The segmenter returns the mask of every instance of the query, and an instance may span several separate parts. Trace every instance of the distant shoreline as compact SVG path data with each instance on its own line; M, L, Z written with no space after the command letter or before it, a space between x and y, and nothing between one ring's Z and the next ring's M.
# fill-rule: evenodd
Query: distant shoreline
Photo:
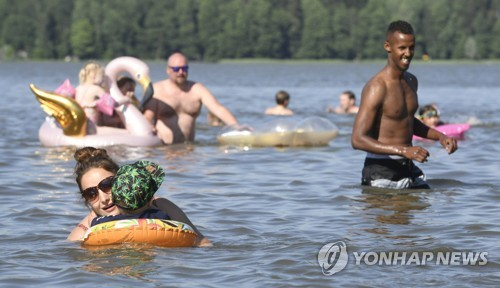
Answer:
M188 60L192 63L217 64L349 64L386 63L386 59L347 60L335 59L282 59L260 58L240 58L236 59L222 59L215 61L204 61ZM500 64L500 59L485 59L479 60L463 59L447 60L439 59L426 61L419 59L413 59L412 64L493 64ZM113 59L92 59L64 61L64 59L13 59L5 60L0 60L0 63L9 63L36 62L40 63L47 62L76 63L84 63L88 61L95 61L105 63L110 61ZM145 62L152 63L164 63L167 59L140 59Z
M384 63L388 60L384 59L377 59L355 60L326 59L275 59L255 58L249 59L243 58L238 59L222 59L213 63L222 64L254 64L271 63L280 64L280 63L287 64L333 64L337 64L376 63ZM495 59L475 60L467 59L445 60L438 59L425 61L420 59L413 59L411 63L424 64L496 64L500 63L500 59ZM204 61L199 63L205 63Z

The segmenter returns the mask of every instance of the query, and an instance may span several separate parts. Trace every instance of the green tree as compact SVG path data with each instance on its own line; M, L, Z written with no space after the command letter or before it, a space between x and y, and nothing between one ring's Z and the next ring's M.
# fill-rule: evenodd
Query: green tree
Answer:
M140 29L139 22L140 15L138 7L143 4L133 0L110 0L106 1L103 1L102 6L104 13L104 18L102 22L102 35L103 39L106 39L105 44L104 57L109 59L125 55L133 55L137 39L137 34ZM121 7L121 9L113 9L116 7Z
M0 21L0 31L2 31L2 27L4 26L4 21L7 17L10 12L11 12L9 8L11 7L12 3L12 1L4 0L0 0L0 19L3 19L1 20ZM0 43L2 42L1 40Z
M270 40L274 42L273 43L271 52L273 52L269 54L273 58L283 59L290 58L292 54L291 47L291 43L296 36L297 35L293 35L295 27L294 26L295 19L292 19L288 11L284 9L274 9L272 12L272 20L274 24L272 29L275 29L274 33L269 36L276 37Z
M184 0L182 1L177 1L175 6L176 20L176 29L179 33L173 43L174 50L175 49L181 50L188 58L193 59L201 59L202 57L200 50L198 49L197 24L196 20L197 12L197 6L195 0Z
M494 38L499 38L490 36L495 34L490 32L495 29L494 26L500 10L500 1L484 1L487 3L482 5L479 1L474 8L474 13L470 16L473 17L471 22L470 20L470 26L472 30L469 37L473 37L476 47L476 54L474 58L481 59L479 58L487 59L492 57L492 47L494 47Z
M222 29L219 4L223 1L216 0L205 0L199 2L199 8L197 17L199 26L198 31L200 48L200 52L203 59L211 61L220 59L222 57L219 45L222 42L218 40L221 36L220 32Z
M50 28L48 33L50 38L52 39L53 45L55 52L54 54L56 58L62 58L66 56L71 55L70 31L71 23L71 16L74 6L74 2L69 2L66 0L49 0L50 5L46 6L51 16L51 20L54 26Z
M490 36L491 38L491 43L490 47L491 51L489 59L490 58L500 58L500 37L494 37ZM493 25L490 35L500 35L500 18L496 19Z
M4 21L4 24L2 28L2 34L3 42L18 51L20 50L27 51L34 46L34 42L35 34L34 32L36 28L35 23L32 19L24 17L20 17L17 15L13 14L8 16Z
M297 58L309 58L314 59L325 58L329 58L331 55L328 43L332 38L330 20L327 9L321 0L302 0L301 4L303 12L303 19L304 23L300 48L297 54Z
M356 50L356 59L378 59L385 58L385 53L383 49L383 44L385 39L385 35L387 27L390 22L398 19L386 17L391 14L392 9L387 8L384 2L369 0L365 6L359 11L358 19L362 19L362 21L358 21L358 25L354 27L353 32L354 46Z
M104 13L102 3L97 1L75 0L74 4L75 4L72 15L71 36L71 42L73 53L76 56L85 59L102 57L106 40L103 36L102 29L102 22L104 17Z
M93 27L88 19L79 19L72 23L71 30L71 45L73 50L73 54L78 57L83 59L87 59L91 58L96 57L96 50L93 44L94 40L94 36L92 32Z
M25 52L29 58L29 56L33 49L36 35L37 19L38 14L34 11L40 11L41 7L41 3L37 2L23 1L9 1L7 2L1 3L6 9L3 20L1 35L4 45L11 47L18 52Z
M176 0L165 0L161 1L153 1L149 2L149 8L146 12L142 29L138 36L138 40L137 45L140 51L147 51L142 56L155 59L165 59L170 53L174 49L176 40L178 33L176 29L177 25L175 21L175 9Z
M218 40L221 53L225 58L244 58L252 56L252 47L253 43L250 26L251 20L250 22L251 15L248 14L246 4L238 0L231 0L225 5L221 6L222 36Z
M45 0L40 8L42 11L36 15L37 19L36 20L35 41L33 49L33 57L41 59L47 58L54 59L61 58L70 54L70 46L69 39L71 20L70 16L73 9L73 2L69 2L64 0Z
M429 53L433 58L450 59L454 52L454 46L458 44L459 38L457 35L457 27L456 25L460 20L457 12L459 7L453 4L454 1L449 2L443 1L434 1L429 3L429 8L428 12L431 16L426 18L433 22L429 25L429 23L424 34L424 36L429 44ZM440 43L440 45L433 44L435 43ZM447 11L447 13L443 13L443 11ZM461 46L463 51L463 46Z
M41 1L23 0L12 1L0 0L0 42L3 58L8 50L13 55L23 54L36 58L61 58L72 53L83 58L110 58L122 55L130 55L142 58L166 58L173 50L182 50L191 59L214 60L224 58L246 58L255 57L278 58L318 58L361 59L385 58L382 46L385 30L389 22L398 19L406 20L414 26L416 34L416 56L426 52L434 59L456 59L465 58L484 59L500 57L498 34L500 28L498 22L500 7L500 0L465 1L435 0L266 0L122 0L93 1L83 0L45 0Z
M282 20L283 26L282 26L285 30L283 33L283 37L285 37L283 44L284 46L283 50L287 51L285 58L294 58L300 49L302 34L303 25L302 24L303 12L301 6L301 0L289 0L287 1L279 1L279 3L284 6L282 12L284 15L280 17L287 17L286 21Z
M38 24L36 28L36 33L34 46L33 51L33 58L37 59L50 58L54 58L54 49L51 37L48 35L50 32L50 28L55 26L53 22L49 15L43 13L38 21Z
M352 59L356 56L356 52L353 49L354 43L352 34L352 28L357 24L355 14L347 5L343 3L338 3L340 4L330 7L331 23L332 39L328 43L329 48L332 52L332 57L342 59Z
M281 50L283 45L282 44L284 40L281 21L283 18L280 9L273 8L272 2L263 0L251 2L253 7L253 20L252 29L255 36L254 50L254 57L261 57L282 58L283 54Z

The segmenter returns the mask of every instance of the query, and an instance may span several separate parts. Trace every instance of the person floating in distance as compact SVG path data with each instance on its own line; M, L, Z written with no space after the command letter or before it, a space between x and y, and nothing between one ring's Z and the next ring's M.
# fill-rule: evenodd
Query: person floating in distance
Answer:
M343 92L339 95L339 106L335 107L336 108L328 107L327 112L331 113L344 114L355 114L358 112L359 108L356 104L356 97L354 93L354 92L348 90Z
M288 108L287 108L289 104L290 100L290 94L285 91L281 90L276 93L275 98L277 105L266 109L265 112L266 115L292 115L294 114L292 110Z

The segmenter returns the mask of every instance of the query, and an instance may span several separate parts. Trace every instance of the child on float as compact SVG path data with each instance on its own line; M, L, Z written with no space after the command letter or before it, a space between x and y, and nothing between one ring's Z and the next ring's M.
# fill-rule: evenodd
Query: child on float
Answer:
M75 99L83 108L88 119L92 121L96 125L100 125L101 117L100 113L97 109L97 103L100 97L106 93L104 86L104 70L102 66L95 62L89 62L79 71L79 85L75 89Z
M135 107L139 108L139 102L135 95L136 84L135 80L130 77L126 76L122 76L117 80L117 84L119 88L123 95L129 98L131 102Z
M122 94L130 99L130 103L139 109L139 102L135 94L136 84L135 80L130 77L126 76L121 76L117 81L117 85ZM102 119L102 125L112 127L125 129L125 121L115 110L111 115L103 114L101 115Z
M112 216L103 216L94 218L91 223L91 226L111 221L127 219L158 219L171 220L168 214L163 211L151 207L151 203L154 195L161 185L164 179L165 174L162 168L154 162L143 160L134 163L125 165L120 168L113 180L112 191L112 199L114 204L118 207L120 214Z

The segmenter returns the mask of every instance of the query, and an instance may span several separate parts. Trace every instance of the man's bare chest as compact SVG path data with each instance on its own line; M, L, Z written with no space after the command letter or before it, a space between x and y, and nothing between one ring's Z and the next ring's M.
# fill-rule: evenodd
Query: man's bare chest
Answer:
M383 106L383 112L384 116L390 118L395 119L399 119L406 118L413 115L416 111L418 106L418 102L416 93L412 89L408 87L403 87L399 86L389 90L384 99Z
M163 97L158 99L160 104L158 106L158 114L162 115L181 114L187 114L197 116L201 108L201 102L193 97L190 97L190 95L182 94L175 94L177 95L172 95L168 97Z

